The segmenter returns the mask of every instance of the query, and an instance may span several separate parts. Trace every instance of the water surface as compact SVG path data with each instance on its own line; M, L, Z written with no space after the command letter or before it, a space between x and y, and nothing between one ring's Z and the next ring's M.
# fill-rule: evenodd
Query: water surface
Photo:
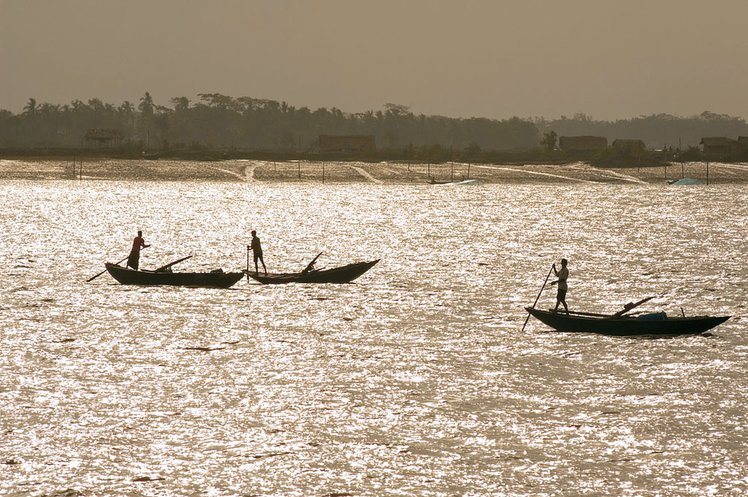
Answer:
M22 496L74 490L86 495L515 495L726 496L748 492L746 388L748 343L743 315L748 297L745 244L748 191L739 185L676 187L637 185L555 184L498 185L244 184L175 182L7 181L0 183L0 222L5 239L0 254L6 273L0 292L0 430L0 494ZM124 258L138 228L152 247L143 252L140 266L153 268L192 253L176 270L243 270L252 228L262 237L268 270L299 270L320 251L319 267L381 257L382 261L353 285L261 286L243 281L230 290L125 287L105 275L87 284L85 280L103 269L103 262ZM649 309L691 314L730 314L734 318L705 336L654 340L553 333L533 319L523 333L524 306L533 302L553 260L570 260L569 305L582 311L615 312L626 302L657 294ZM538 305L552 306L554 294L549 288Z

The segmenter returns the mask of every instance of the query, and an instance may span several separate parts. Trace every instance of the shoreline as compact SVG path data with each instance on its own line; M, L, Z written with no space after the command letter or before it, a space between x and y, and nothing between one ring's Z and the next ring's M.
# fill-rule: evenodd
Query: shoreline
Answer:
M708 184L748 184L748 163L714 163L696 162L663 166L621 167L609 168L593 166L586 162L577 162L565 164L494 164L455 162L434 164L397 161L383 162L339 161L272 161L241 159L210 161L84 158L74 161L70 158L25 158L0 159L0 180L84 180L139 181L195 181L311 183L427 184L432 181L438 184L470 180L475 182L500 184L569 183L662 184L685 177L697 179Z

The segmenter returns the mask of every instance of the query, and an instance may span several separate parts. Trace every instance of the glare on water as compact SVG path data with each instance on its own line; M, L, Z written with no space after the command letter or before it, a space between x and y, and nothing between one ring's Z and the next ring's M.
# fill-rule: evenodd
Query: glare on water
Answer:
M38 495L72 489L86 495L620 495L739 495L748 491L746 389L748 385L748 351L743 314L748 296L748 277L744 269L748 194L744 187L565 184L419 185L53 181L41 182L1 182L4 282L0 291L0 430L0 495ZM250 230L259 231L269 271L299 270L320 251L319 267L378 258L383 260L352 285L260 285L243 282L228 290L121 286L105 274L88 284L84 281L126 254L138 228L152 246L143 252L140 266L150 268L193 254L174 270L244 270ZM654 340L553 333L534 319L521 331L527 313L553 261L570 259L569 305L582 311L615 312L626 302L656 295L651 307L673 313L735 316L707 336ZM537 305L552 306L554 291L548 287Z

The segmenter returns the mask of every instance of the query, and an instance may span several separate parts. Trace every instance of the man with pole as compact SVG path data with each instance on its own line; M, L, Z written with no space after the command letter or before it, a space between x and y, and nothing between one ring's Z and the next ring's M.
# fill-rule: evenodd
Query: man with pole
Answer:
M253 254L255 269L255 273L259 275L258 268L258 261L261 262L265 273L267 276L267 270L264 261L263 257L263 253L260 240L254 229L251 233L252 237L251 244L247 246L248 251L251 250Z
M562 258L561 262L562 266L561 270L557 270L555 263L553 263L534 302L531 308L535 308L550 277L551 273L555 273L558 279L550 284L558 284L557 301L555 312L557 312L559 304L563 304L567 314L569 314L568 307L565 301L566 293L568 289L567 280L569 275L567 259ZM523 332L530 318L529 311L527 317L522 328Z
M555 262L552 266L552 269L558 280L551 282L551 285L557 284L558 286L556 301L554 312L557 312L560 304L562 304L567 315L570 313L565 299L568 288L567 281L569 274L567 258L561 258L561 264L562 266L560 270L556 269Z
M127 266L128 266L137 271L139 267L140 250L151 246L146 244L142 236L142 231L139 230L136 237L133 239L133 243L131 251L128 257Z

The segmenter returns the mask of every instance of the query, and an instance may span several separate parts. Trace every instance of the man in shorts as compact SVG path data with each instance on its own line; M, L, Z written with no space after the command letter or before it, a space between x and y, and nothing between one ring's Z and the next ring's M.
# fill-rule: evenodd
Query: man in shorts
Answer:
M247 247L253 251L253 255L256 275L258 272L258 260L262 263L265 274L267 275L267 270L263 258L263 253L260 240L257 236L255 230L251 231L252 238L251 245Z
M555 307L554 312L557 312L560 304L562 304L568 316L569 313L566 301L566 296L568 288L567 281L569 274L567 258L561 258L561 264L562 266L560 270L556 269L555 262L552 267L554 272L558 279L550 284L558 284L558 287Z

